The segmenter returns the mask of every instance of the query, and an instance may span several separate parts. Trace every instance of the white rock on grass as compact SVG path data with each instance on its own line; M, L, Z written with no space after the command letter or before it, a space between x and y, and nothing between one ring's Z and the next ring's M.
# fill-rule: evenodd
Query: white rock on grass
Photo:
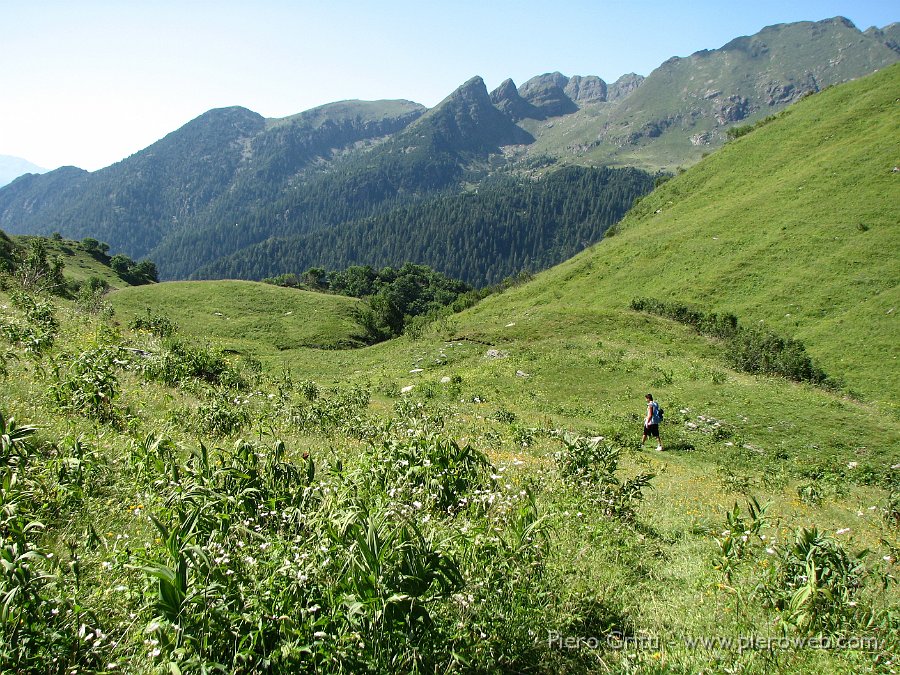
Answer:
M411 391L415 388L415 385L410 385L403 387L400 391L402 395Z
M451 378L449 376L445 376L441 378L440 383L443 384L447 384L451 382Z

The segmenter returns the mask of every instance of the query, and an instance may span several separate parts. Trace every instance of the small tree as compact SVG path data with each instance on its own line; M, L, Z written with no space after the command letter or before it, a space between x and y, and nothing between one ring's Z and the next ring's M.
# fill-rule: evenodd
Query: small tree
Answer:
M85 252L95 257L101 257L106 256L109 250L109 243L101 242L96 239L89 237L81 240L81 246Z
M302 274L304 283L313 288L323 288L327 286L327 280L326 271L320 267L312 267Z
M17 268L17 276L24 287L30 291L39 292L58 292L65 287L65 280L62 273L64 262L59 256L49 261L45 243L42 239L32 239L29 248Z
M122 278L129 276L135 263L130 258L122 254L118 254L111 257L109 265L112 270Z
M158 282L159 280L157 267L154 262L148 259L145 259L135 264L131 272L134 277L143 283Z

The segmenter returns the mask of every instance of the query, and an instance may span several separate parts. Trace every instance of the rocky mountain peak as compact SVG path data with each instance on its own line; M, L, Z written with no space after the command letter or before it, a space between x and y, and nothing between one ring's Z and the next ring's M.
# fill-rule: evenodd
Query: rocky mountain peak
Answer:
M512 79L507 79L496 89L490 95L491 101L495 107L515 122L525 118L538 119L543 119L544 115L532 105L526 101L521 97L515 84Z
M526 101L534 106L545 116L549 117L565 115L577 111L578 107L565 91L565 87L569 84L569 78L558 72L553 72L531 78L519 88L519 94Z
M529 134L515 125L509 117L495 107L481 77L476 76L466 82L410 127L410 132L419 138L428 140L433 150L453 152L473 152L478 153L493 152L503 145L530 143L534 140Z
M608 86L607 96L607 100L612 101L616 101L626 97L641 85L645 78L643 76L633 73L628 73L620 77L612 84Z
M607 82L596 76L577 76L570 77L568 82L564 87L564 91L569 98L577 104L602 102L607 100Z

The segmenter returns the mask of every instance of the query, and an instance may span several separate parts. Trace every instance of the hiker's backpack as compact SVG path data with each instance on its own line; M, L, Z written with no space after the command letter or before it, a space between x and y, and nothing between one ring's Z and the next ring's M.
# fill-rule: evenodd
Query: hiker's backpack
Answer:
M664 412L663 410L658 404L657 406L657 413L658 423L664 422L663 421Z

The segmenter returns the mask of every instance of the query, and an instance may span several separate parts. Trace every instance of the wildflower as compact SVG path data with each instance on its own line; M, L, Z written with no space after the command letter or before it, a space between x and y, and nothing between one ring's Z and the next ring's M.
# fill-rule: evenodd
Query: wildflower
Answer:
M848 463L847 467L852 470L858 467L858 462L854 461L852 461Z

